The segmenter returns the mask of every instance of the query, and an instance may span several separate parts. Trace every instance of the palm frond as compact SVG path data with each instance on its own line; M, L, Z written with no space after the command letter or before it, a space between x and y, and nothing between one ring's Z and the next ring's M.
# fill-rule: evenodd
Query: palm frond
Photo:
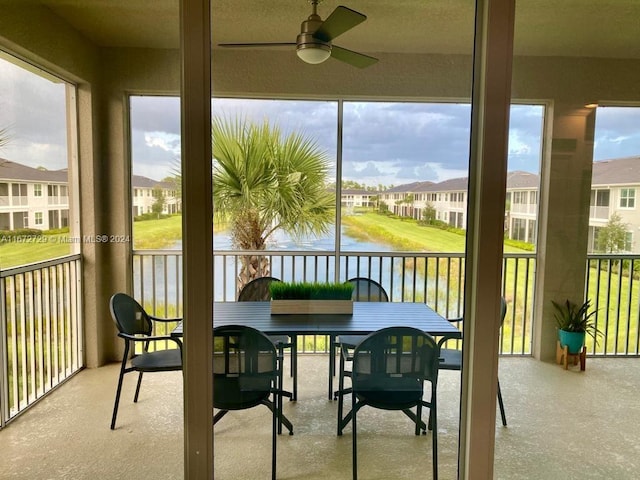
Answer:
M284 137L279 127L266 121L256 124L240 117L232 118L216 117L212 124L212 133L214 164L213 178L214 204L216 211L228 218L232 218L234 241L237 245L261 246L274 231L282 229L294 237L305 235L326 233L333 221L336 202L326 188L328 174L330 165L326 153L321 150L315 141L295 132Z

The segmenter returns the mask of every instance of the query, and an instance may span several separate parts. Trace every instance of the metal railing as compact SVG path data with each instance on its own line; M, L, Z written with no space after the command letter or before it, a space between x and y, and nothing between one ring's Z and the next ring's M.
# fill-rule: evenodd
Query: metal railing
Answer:
M304 251L295 252L281 251L215 251L214 256L214 300L219 301L235 301L237 294L237 280L242 268L242 257L253 257L253 264L261 268L260 275L270 275L286 281L311 281L315 282L342 281L356 276L372 278L382 284L393 302L424 302L448 319L462 316L464 300L464 253L352 252L340 254L339 275L336 279L336 255L330 252ZM507 355L530 355L531 343L535 264L535 254L505 254L503 265L503 292L508 304L507 316L503 325L501 340L501 353ZM153 251L135 251L133 257L134 296L154 315L167 316L182 316L182 255L180 251L157 250ZM326 338L305 338L299 344L299 351L327 352Z
M591 300L592 307L595 311L594 319L597 328L603 333L596 343L592 339L587 338L588 353L592 355L613 356L640 356L640 307L638 299L640 298L640 255L631 255L596 254L588 256L587 261L588 266L585 293L585 298Z
M56 259L0 271L0 427L30 406L44 395L84 367L83 342L81 257L77 254Z

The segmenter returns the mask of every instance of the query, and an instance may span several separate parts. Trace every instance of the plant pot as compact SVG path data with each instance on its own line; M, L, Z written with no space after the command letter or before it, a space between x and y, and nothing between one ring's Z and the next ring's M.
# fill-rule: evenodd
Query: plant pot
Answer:
M585 343L586 332L570 332L562 330L558 330L559 336L559 340L562 347L567 346L569 354L577 354L581 352L583 347Z
M353 300L271 300L271 314L314 314L318 315L335 314L353 314Z

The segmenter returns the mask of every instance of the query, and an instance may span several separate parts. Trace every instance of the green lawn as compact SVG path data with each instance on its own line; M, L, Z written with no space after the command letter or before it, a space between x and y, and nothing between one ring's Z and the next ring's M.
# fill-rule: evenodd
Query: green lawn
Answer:
M174 215L167 218L156 220L152 220L138 221L133 223L133 247L135 250L156 249L161 249L170 247L182 238L182 215Z
M460 234L429 226L419 226L415 220L391 217L374 213L366 213L358 215L344 216L342 220L348 235L364 241L378 242L383 241L399 250L456 253L465 251L465 236ZM504 246L505 253L530 253L532 252L508 245Z
M0 268L4 269L37 262L68 255L72 252L73 244L68 242L68 234L44 234L37 237L19 242L15 241L0 244Z

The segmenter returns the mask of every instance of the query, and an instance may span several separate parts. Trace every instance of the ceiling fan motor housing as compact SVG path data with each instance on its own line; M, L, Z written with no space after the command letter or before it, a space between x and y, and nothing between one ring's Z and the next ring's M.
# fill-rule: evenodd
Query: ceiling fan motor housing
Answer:
M314 37L313 35L322 24L322 20L318 14L311 14L301 25L301 32L297 37L297 49L298 55L308 63L321 63L330 56L331 48L331 41L324 41ZM308 55L312 52L301 52L305 50L314 50L319 55Z

